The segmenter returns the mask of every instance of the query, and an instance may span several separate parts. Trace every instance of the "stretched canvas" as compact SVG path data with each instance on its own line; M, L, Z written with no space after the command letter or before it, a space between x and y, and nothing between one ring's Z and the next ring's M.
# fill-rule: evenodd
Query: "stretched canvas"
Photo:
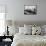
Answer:
M24 14L27 15L36 15L37 13L37 6L31 6L27 5L29 6L25 5L24 8Z

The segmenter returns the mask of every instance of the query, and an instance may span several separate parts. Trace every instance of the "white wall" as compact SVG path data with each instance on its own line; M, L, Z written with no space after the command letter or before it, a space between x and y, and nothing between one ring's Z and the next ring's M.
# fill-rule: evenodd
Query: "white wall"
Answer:
M7 4L7 9L8 13L6 17L8 21L8 18L10 20L23 21L46 21L46 0L0 0L0 4ZM37 5L37 15L31 15L29 16L27 15L28 16L24 15L24 5Z

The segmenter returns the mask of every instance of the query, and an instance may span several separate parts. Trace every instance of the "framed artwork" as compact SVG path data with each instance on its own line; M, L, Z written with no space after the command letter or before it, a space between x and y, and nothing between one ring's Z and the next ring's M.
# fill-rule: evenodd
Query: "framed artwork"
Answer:
M35 5L24 5L24 15L36 15L37 13L37 6Z

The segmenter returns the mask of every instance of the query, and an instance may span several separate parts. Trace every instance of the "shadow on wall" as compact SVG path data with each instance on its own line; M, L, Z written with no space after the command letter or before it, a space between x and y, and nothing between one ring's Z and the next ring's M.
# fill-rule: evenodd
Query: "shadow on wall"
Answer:
M46 21L30 21L32 22L28 21L20 21L10 20L6 20L6 25L9 26L24 26L24 24L31 25L35 24L38 25L46 25Z

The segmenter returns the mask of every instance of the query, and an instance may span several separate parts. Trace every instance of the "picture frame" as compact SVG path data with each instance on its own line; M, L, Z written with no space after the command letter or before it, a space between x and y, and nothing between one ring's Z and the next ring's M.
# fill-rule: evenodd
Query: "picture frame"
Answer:
M37 5L24 5L24 15L36 15L37 13Z

